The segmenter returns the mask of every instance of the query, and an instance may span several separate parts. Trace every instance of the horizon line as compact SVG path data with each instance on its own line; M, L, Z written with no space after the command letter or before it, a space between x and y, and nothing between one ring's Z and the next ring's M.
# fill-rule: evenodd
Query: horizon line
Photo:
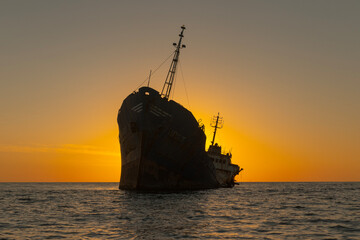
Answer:
M353 183L360 182L360 180L357 180L353 181L251 181L235 182L240 184L243 183ZM117 181L118 182L108 181L18 181L20 182L14 181L0 181L0 183L120 183Z

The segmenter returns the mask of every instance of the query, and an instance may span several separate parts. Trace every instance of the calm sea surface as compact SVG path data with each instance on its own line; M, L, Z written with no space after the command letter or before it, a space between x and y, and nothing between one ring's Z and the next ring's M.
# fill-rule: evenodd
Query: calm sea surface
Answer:
M0 239L56 239L60 238L83 239L170 239L174 238L227 239L256 239L260 238L275 239L360 239L360 182L354 183L243 183L231 189L220 189L190 192L154 194L123 191L117 189L117 183L0 183Z

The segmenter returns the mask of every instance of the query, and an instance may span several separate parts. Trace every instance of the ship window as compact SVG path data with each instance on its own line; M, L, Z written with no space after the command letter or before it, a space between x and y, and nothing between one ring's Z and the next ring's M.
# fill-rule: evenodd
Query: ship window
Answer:
M150 93L148 92L143 93L146 95L150 95Z

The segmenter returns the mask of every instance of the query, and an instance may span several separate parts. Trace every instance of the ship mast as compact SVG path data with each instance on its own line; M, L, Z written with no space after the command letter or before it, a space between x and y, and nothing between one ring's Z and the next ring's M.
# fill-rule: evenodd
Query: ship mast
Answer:
M178 62L180 53L180 49L184 48L187 46L180 44L182 43L183 33L185 29L186 29L184 25L181 28L182 30L180 34L179 35L180 38L178 44L174 43L173 44L174 47L176 47L176 49L174 53L174 55L169 71L167 75L166 80L162 89L161 96L167 99L169 99L171 91L171 90L175 76L177 64Z
M214 130L213 139L211 143L212 147L214 145L216 133L217 129L221 129L223 126L223 122L224 124L223 118L219 116L219 112L218 115L213 117L211 123L211 127L214 127Z

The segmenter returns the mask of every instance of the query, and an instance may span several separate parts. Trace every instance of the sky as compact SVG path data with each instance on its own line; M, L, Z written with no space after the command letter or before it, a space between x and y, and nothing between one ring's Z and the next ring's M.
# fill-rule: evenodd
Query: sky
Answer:
M177 42L181 24L186 26L183 42L187 46L181 53L173 99L186 107L206 125L207 146L212 139L211 117L219 112L224 119L224 127L217 132L216 140L225 150L232 152L233 162L245 169L236 180L247 182L266 181L360 181L360 1L307 0L301 1L260 0L246 1L159 1L91 1L2 0L0 7L0 182L116 182L120 180L121 162L116 117L123 100L147 78L150 70L155 70L174 50L172 43ZM152 76L150 86L161 91L170 62L169 60Z

